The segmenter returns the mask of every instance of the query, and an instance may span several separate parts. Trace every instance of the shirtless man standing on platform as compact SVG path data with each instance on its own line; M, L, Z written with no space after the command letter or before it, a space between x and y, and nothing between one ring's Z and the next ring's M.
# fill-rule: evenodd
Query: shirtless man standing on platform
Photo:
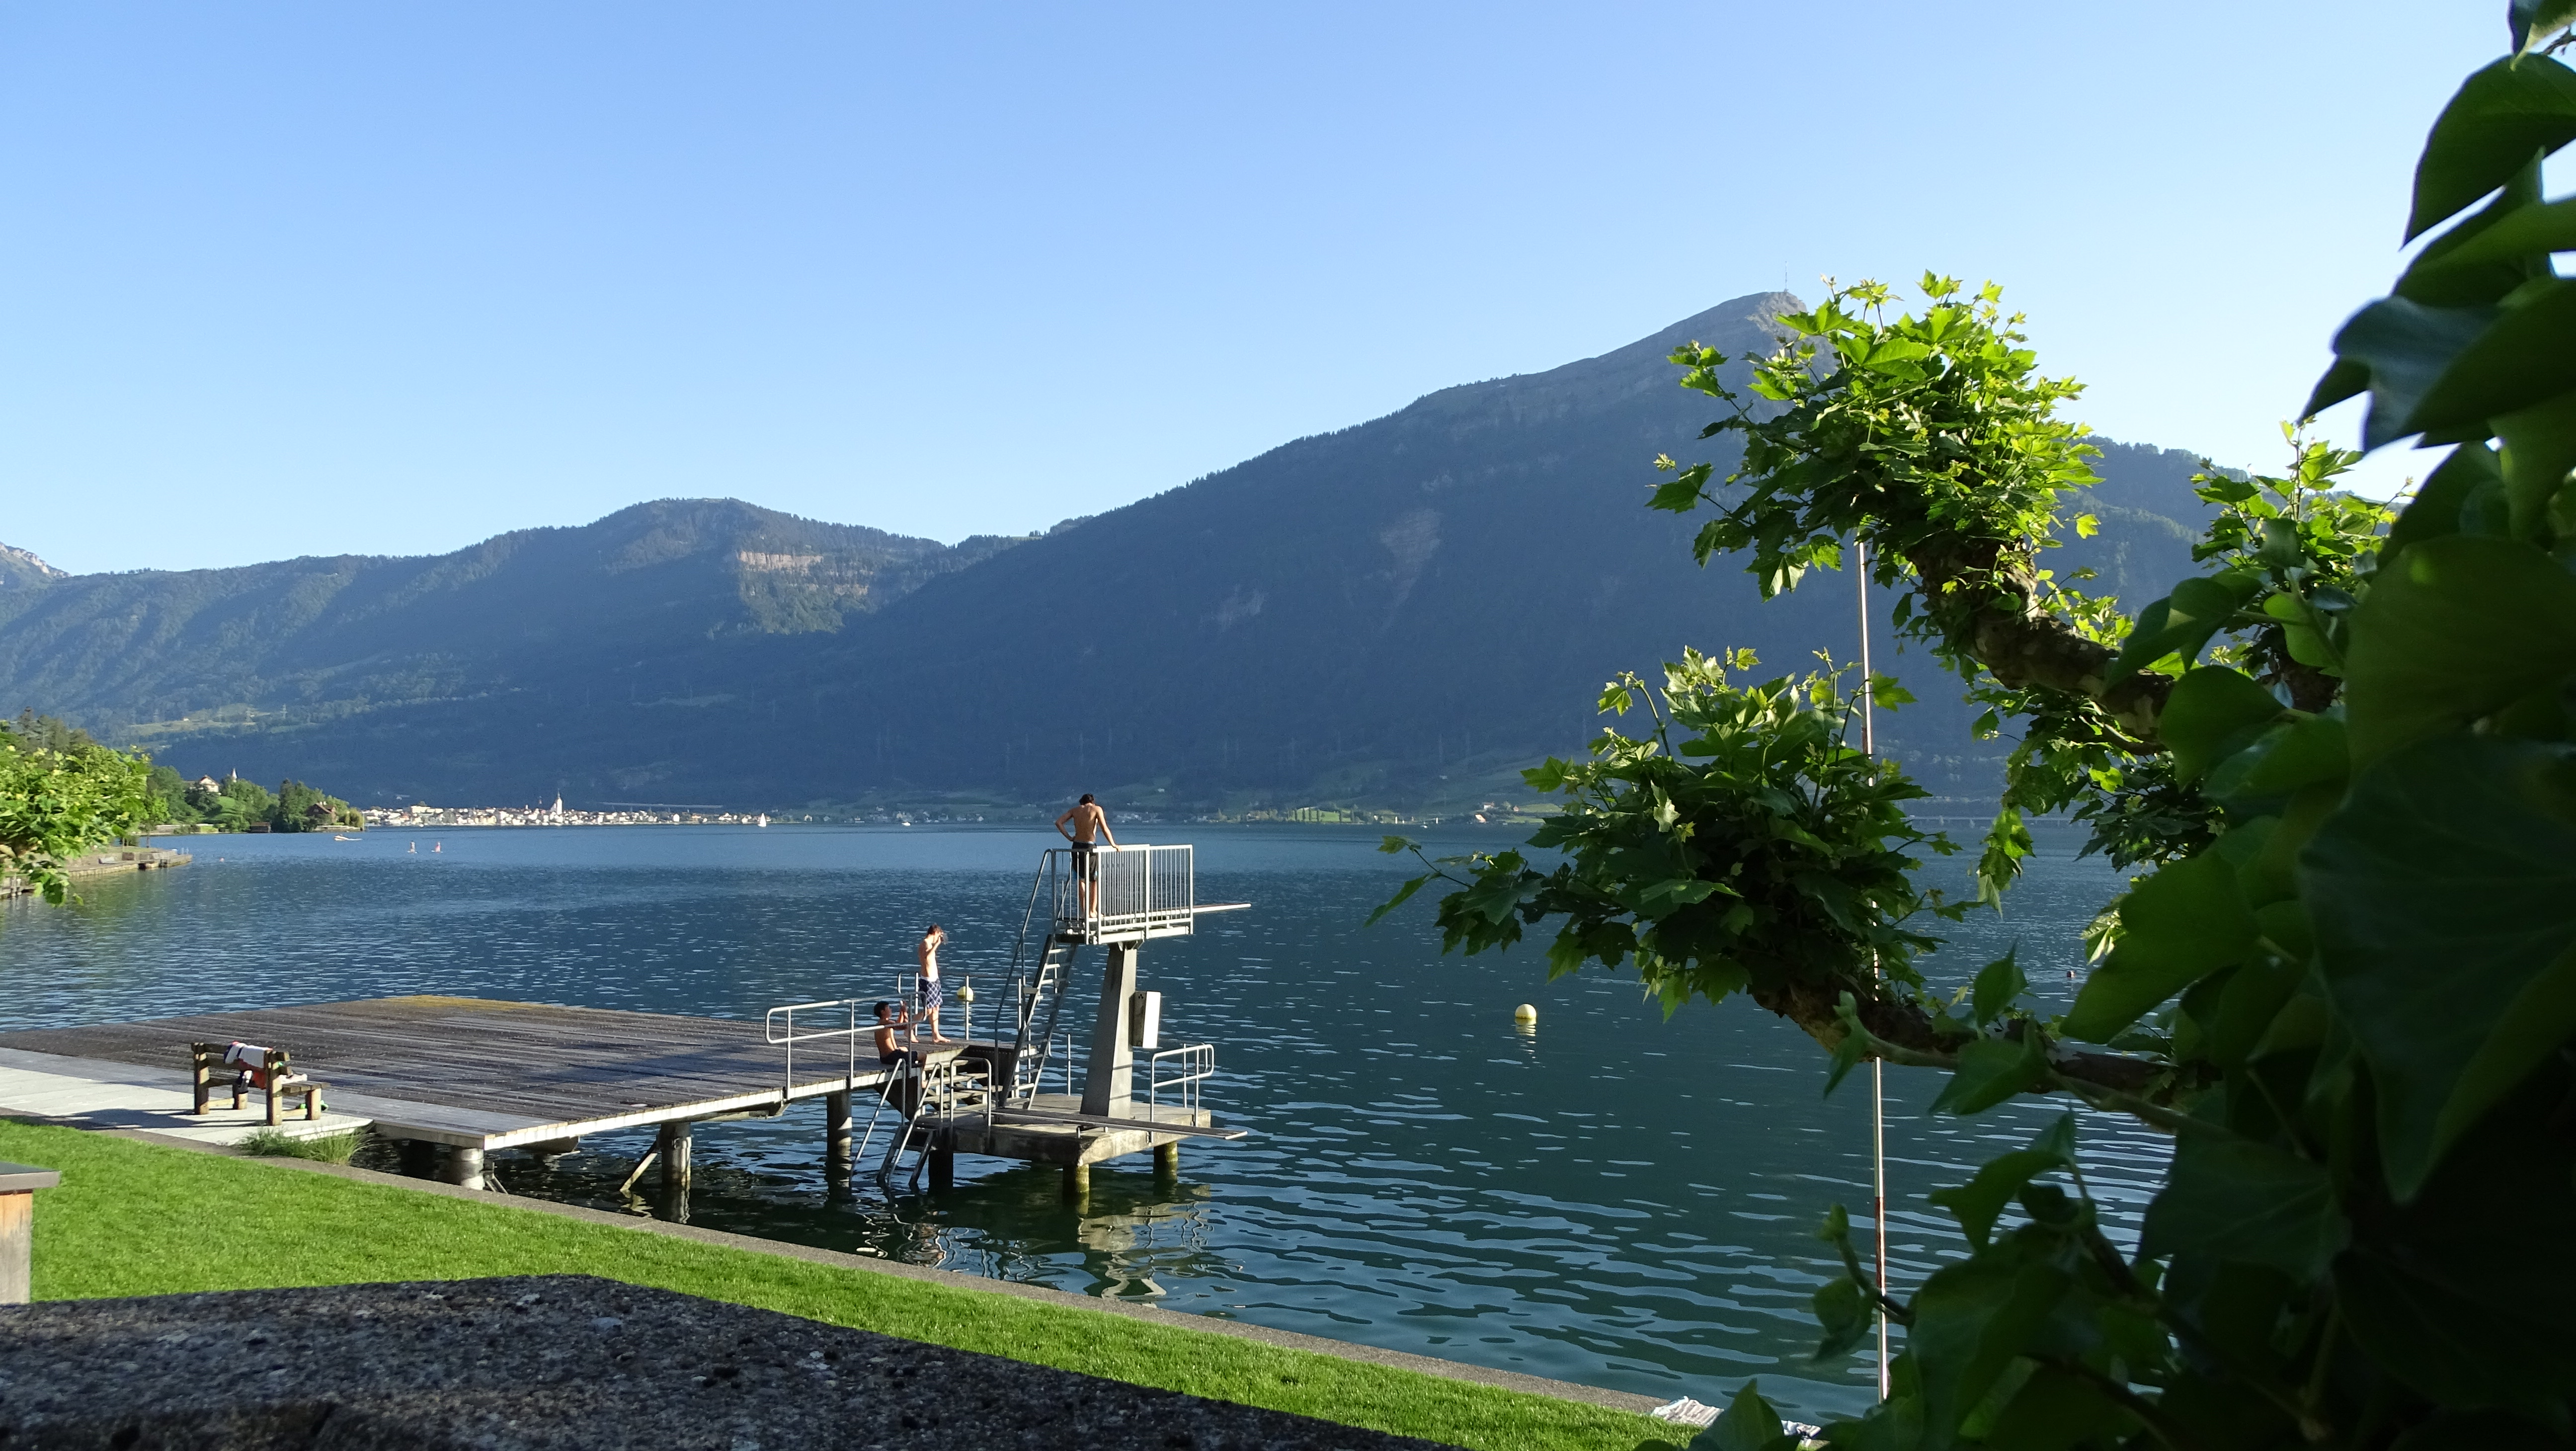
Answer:
M944 928L933 922L916 944L916 955L918 967L919 1005L915 1018L929 1021L933 1043L946 1043L940 1027L940 1017L945 995L937 955L945 940Z
M1078 888L1083 892L1085 915L1098 916L1098 885L1095 834L1113 850L1118 849L1104 812L1096 803L1093 793L1084 793L1077 804L1054 822L1057 830L1071 843L1073 867Z

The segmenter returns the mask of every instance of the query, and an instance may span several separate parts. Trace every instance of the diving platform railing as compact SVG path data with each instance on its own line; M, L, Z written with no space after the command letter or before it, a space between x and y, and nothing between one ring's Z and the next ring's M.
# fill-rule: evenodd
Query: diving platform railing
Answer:
M1040 871L1037 896L1049 904L1053 935L1093 944L1140 941L1192 933L1196 914L1193 847L1137 845L1120 848L1103 845L1095 849L1059 848L1046 851Z

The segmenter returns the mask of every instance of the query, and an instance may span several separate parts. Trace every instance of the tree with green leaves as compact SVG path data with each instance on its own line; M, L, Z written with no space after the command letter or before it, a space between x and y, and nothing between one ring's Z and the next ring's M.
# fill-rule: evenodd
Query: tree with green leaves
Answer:
M2136 1246L2113 1243L2084 1184L2075 1116L1932 1197L1957 1218L1971 1252L1902 1294L1862 1266L1840 1206L1825 1221L1843 1271L1816 1294L1824 1357L1848 1353L1883 1315L1906 1336L1884 1403L1823 1433L1839 1448L2191 1448L2576 1446L2576 731L2576 279L2555 275L2550 254L2576 248L2576 200L2542 197L2542 160L2576 139L2576 73L2560 62L2576 0L2513 0L2511 53L2469 77L2436 120L2416 172L2409 242L2432 233L2391 292L2352 317L2304 414L2367 393L2366 449L2410 440L2451 449L2399 515L2335 489L2354 455L2296 438L2283 476L2198 480L2219 518L2194 554L2208 568L2132 614L2044 566L2090 480L2081 430L2058 416L2076 385L2044 376L1997 292L1927 277L1919 313L1876 285L1834 289L1737 388L1713 351L1677 352L1684 380L1728 409L1707 431L1743 441L1734 470L1664 461L1656 508L1709 512L1698 554L1744 551L1767 593L1864 546L1899 627L1956 672L1988 712L1981 729L2016 732L2001 807L1979 855L1979 896L2008 891L2030 846L2028 814L2068 811L2133 878L2090 933L2098 961L2065 1015L2032 1011L2014 958L1986 965L1955 997L1930 990L1921 963L1941 919L1965 908L1914 884L1925 853L1950 849L1903 814L1920 789L1849 739L1862 695L1893 704L1890 684L1826 671L1750 684L1747 659L1688 657L1659 682L1616 681L1604 709L1650 711L1652 728L1529 772L1564 808L1520 851L1441 860L1395 899L1445 878L1438 919L1451 948L1502 948L1551 923L1550 971L1633 968L1670 1009L1740 993L1800 1024L1833 1058L1828 1084L1870 1057L1947 1073L1933 1111L1972 1115L2027 1095L2061 1095L2168 1130L2175 1149ZM1778 1419L1751 1386L1704 1439L1729 1451L1776 1451Z
M0 723L0 878L15 878L36 890L50 903L60 904L68 898L68 880L62 864L90 848L140 828L149 805L147 760L111 750L50 718L26 716L13 728Z

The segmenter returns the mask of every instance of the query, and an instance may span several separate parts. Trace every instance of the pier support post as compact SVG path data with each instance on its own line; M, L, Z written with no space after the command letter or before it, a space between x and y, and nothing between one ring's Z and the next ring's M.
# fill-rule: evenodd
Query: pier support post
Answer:
M658 1132L657 1147L664 1190L674 1194L686 1194L691 1186L691 1156L693 1129L689 1120L662 1123Z
M943 1190L953 1187L955 1151L933 1149L930 1153L928 1168L930 1185L934 1189Z
M436 1179L439 1175L439 1145L429 1140L413 1138L398 1139L400 1170L405 1176L424 1179Z
M1154 1164L1158 1176L1169 1178L1178 1176L1180 1163L1180 1143L1176 1140L1157 1144L1154 1148Z
M852 1095L848 1092L837 1092L826 1095L827 1184L845 1184L853 1174L854 1125L852 1113Z
M1065 1200L1078 1204L1087 1198L1090 1185L1090 1165L1081 1163L1066 1165L1064 1174L1063 1191Z
M477 1190L485 1188L485 1152L479 1148L451 1144L445 1152L442 1176L445 1182Z
M1123 1118L1132 1111L1132 1053L1126 1021L1137 978L1138 948L1131 943L1109 946L1100 1003L1084 1081L1082 1113Z

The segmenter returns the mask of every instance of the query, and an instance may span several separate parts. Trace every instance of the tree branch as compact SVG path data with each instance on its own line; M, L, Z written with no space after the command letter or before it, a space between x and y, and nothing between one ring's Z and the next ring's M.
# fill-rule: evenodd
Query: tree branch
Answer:
M1943 1037L1921 1005L1877 995L1877 984L1839 980L1827 985L1793 983L1749 992L1758 1004L1795 1023L1829 1051L1840 1047L1847 1032L1837 1009L1842 996L1849 993L1877 1057L1906 1066L1955 1068L1954 1051L1966 1036ZM2125 1112L2161 1127L2174 1127L2167 1120L2191 1121L2140 1096L2166 1071L2162 1065L2121 1055L2086 1051L2063 1051L2050 1062L2050 1082L2042 1086L2071 1092L2095 1106Z

